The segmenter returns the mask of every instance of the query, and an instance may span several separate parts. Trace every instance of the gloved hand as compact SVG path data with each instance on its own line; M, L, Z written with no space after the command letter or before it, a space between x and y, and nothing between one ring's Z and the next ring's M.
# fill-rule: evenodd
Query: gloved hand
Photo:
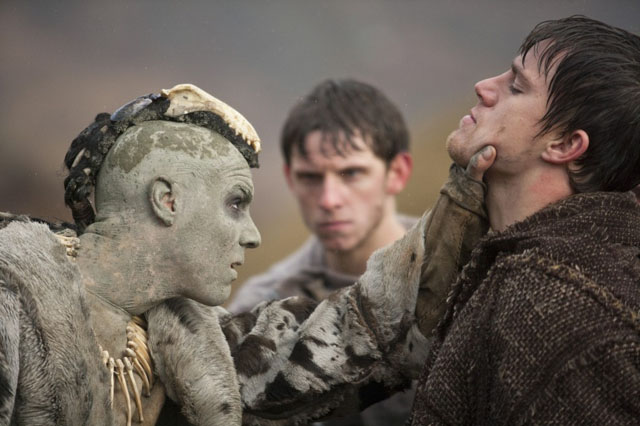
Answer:
M486 146L475 154L470 160L466 170L455 164L451 166L449 178L440 191L441 194L431 212L425 227L425 248L418 299L416 305L416 316L420 330L424 336L429 337L444 313L446 305L446 298L461 269L469 260L471 251L480 238L487 232L489 224L484 201L486 186L482 181L483 175L492 165L496 157L495 147Z

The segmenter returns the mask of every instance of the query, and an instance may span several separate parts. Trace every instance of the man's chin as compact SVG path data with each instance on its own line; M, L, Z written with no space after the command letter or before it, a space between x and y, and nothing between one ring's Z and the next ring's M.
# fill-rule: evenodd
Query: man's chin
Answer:
M469 164L470 157L465 151L464 142L458 139L455 134L458 131L454 131L448 136L446 144L446 148L450 158L454 162L458 165L464 168Z
M200 287L200 292L191 292L183 296L194 300L197 302L207 306L219 306L226 302L231 293L232 282L236 279L229 277L225 280L217 279L209 279L206 283L202 283Z
M354 244L347 240L341 238L332 238L319 238L325 250L335 252L344 252L349 251L353 248Z

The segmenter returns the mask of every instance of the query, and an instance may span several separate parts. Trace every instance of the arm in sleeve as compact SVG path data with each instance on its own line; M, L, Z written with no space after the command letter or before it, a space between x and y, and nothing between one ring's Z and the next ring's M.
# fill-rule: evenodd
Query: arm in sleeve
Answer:
M331 414L338 408L360 409L359 390L372 383L389 390L407 385L411 379L416 377L427 353L428 342L419 332L413 320L424 246L423 219L405 237L394 244L376 252L369 261L367 271L355 285L338 291L319 304L303 297L261 303L248 313L233 316L221 308L208 308L189 300L171 301L149 311L149 342L158 375L165 385L168 395L182 407L190 421L196 424L219 424L196 413L208 404L220 405L221 396L233 394L233 386L240 390L245 424L303 424L309 420ZM228 363L219 353L231 351L238 379L227 377ZM220 325L226 340L209 336Z
M484 228L479 223L486 219L482 202L484 186L466 177L461 169L453 166L450 179L444 187L432 213L427 212L403 238L373 254L368 262L366 271L356 284L338 291L319 304L303 298L293 298L262 303L248 313L233 316L218 308L218 319L229 345L235 366L242 400L244 424L304 424L312 419L341 412L361 410L374 401L363 401L364 390L374 388L390 392L406 386L418 376L431 345L418 328L416 320L416 302L420 288L421 299L431 299L429 306L440 306L447 294L447 289L465 258L459 251L469 249ZM154 319L150 319L150 336L167 334ZM155 357L167 357L162 348L152 348ZM440 266L438 261L450 255L455 259ZM176 377L163 379L164 384L176 382ZM184 350L190 345L182 344L172 349ZM174 370L165 370L160 375L172 374ZM433 313L429 310L431 321L437 321Z
M450 169L449 179L441 189L440 194L425 225L425 250L416 311L416 315L420 330L425 336L429 336L443 315L445 310L447 296L461 269L469 261L471 250L488 229L488 219L484 203L486 188L483 182L472 179L460 166L453 164Z

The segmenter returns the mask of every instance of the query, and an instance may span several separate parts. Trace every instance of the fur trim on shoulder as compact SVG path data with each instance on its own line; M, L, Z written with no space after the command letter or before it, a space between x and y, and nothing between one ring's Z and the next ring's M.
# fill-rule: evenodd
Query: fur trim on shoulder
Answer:
M0 376L7 391L2 390L2 395L20 395L12 409L7 404L8 397L0 398L0 410L12 410L11 418L19 424L111 424L112 414L108 405L109 373L101 364L101 358L93 332L79 272L76 266L67 259L65 248L45 224L15 221L0 231L0 311L7 311L8 322L3 315L0 339L0 365L5 362L2 357L7 357L9 365L14 365L18 356L19 381L0 372ZM7 412L0 411L1 417Z

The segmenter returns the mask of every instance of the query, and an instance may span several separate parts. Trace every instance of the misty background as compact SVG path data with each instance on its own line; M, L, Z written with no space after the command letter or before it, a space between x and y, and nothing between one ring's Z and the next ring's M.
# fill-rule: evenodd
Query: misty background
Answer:
M253 171L256 195L250 211L262 235L262 247L248 251L236 287L252 274L258 273L302 243L308 236L284 181L278 143L281 126L292 105L325 78L355 78L377 86L401 109L410 128L415 169L409 185L399 198L400 211L418 216L431 205L446 177L449 161L444 146L445 137L475 102L474 82L506 70L526 35L538 21L582 14L640 34L640 0L444 1L337 0L329 1L242 0L232 1L18 1L0 0L0 210L52 219L71 220L63 201L64 157L71 140L101 112L111 112L133 98L181 83L193 83L239 110L256 128L263 142L260 169Z

